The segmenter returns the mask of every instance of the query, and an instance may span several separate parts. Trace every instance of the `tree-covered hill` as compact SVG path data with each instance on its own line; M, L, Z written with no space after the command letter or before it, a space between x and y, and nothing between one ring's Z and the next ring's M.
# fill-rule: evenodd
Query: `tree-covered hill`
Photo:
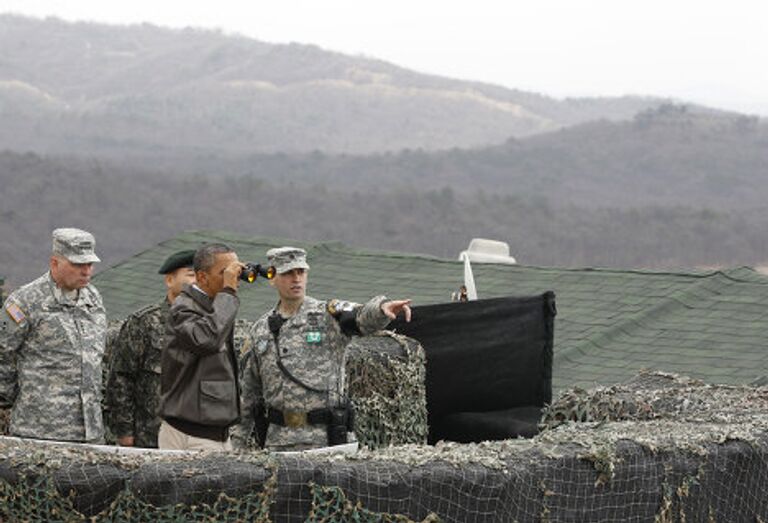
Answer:
M44 157L34 154L0 153L0 271L14 286L45 270L51 229L60 226L78 226L95 232L105 264L115 263L152 244L189 229L221 229L263 236L340 241L356 246L418 252L453 257L475 236L507 240L519 262L535 265L641 267L659 268L745 264L755 265L768 260L768 179L766 130L758 121L736 117L691 115L679 108L667 107L625 123L601 122L479 150L455 150L438 153L415 151L369 156L313 154L295 155L275 154L223 159L208 156L149 166L73 157Z
M364 153L400 150L404 148L431 150L483 146L597 119L623 120L664 101L637 97L558 100L530 92L421 74L378 60L332 53L311 45L275 45L213 31L164 29L149 25L125 27L0 15L0 148L59 154L76 150L86 154L112 155L191 154L213 151L229 154L314 151Z
M494 86L423 75L376 60L346 56L303 45L274 45L210 31L161 29L150 25L117 27L0 15L0 273L14 286L44 271L53 227L78 226L95 232L105 264L113 263L186 229L218 229L312 241L339 240L357 246L456 256L473 236L507 240L519 262L540 265L591 265L659 268L700 265L758 264L768 259L768 124L756 118L639 98L559 100Z
M266 154L231 157L211 155L185 158L170 158L155 164L172 171L204 175L228 174L283 182L329 184L346 191L367 191L391 188L416 191L451 187L459 196L481 192L509 195L522 199L545 201L551 206L608 207L666 206L705 207L721 210L741 210L764 206L768 198L768 124L756 118L739 115L691 112L685 106L666 105L641 113L628 122L596 121L524 139L513 139L502 145L483 148L442 151L405 150L401 152L361 156L327 154L319 152L295 155Z

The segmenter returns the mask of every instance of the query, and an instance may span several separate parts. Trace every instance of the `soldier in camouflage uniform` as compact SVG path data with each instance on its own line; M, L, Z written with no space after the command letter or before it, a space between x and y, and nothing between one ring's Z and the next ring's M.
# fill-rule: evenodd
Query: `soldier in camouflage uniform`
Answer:
M90 282L93 271L93 264L100 261L94 252L94 238L90 233L77 229L66 228L53 230L53 253L50 260L50 272L14 291L5 302L0 320L0 406L12 406L9 434L14 436L80 442L102 443L104 436L101 405L101 366L106 334L107 320L100 294Z
M276 269L276 275L269 283L277 289L280 300L272 311L264 315L254 324L242 362L241 376L242 420L232 436L236 446L247 448L257 445L276 450L299 450L342 443L351 437L352 419L345 393L344 374L347 345L352 335L372 333L383 328L402 311L410 319L409 300L391 301L381 295L362 305L335 300L324 302L305 295L308 266L304 249L284 247L267 251L269 262Z
M167 291L165 299L160 302L143 308L131 314L124 322L111 353L106 394L109 413L108 419L109 425L119 445L157 448L158 431L161 421L157 414L160 395L161 358L166 320L171 305L180 292L183 284L196 282L193 267L194 250L176 252L165 261L158 272L163 274Z

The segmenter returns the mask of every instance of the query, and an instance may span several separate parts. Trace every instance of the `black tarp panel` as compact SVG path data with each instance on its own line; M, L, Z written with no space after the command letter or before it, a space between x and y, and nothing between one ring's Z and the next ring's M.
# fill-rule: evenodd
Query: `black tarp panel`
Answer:
M425 349L427 360L426 386L430 426L430 442L445 439L464 441L478 441L484 439L499 439L499 429L495 427L492 434L485 434L478 428L476 416L465 414L488 413L489 423L499 425L492 413L525 407L540 407L551 401L552 387L552 355L555 309L554 293L549 291L539 296L527 297L512 297L413 307L413 320L407 324L400 318L389 326L396 331L419 340ZM454 430L445 430L445 417L460 414L459 419L473 420L472 434L456 435ZM515 436L513 430L507 437Z

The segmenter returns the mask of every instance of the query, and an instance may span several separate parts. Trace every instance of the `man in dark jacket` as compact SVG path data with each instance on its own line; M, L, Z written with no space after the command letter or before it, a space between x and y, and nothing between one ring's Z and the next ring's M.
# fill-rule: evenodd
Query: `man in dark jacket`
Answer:
M235 252L223 244L209 244L197 250L193 261L197 284L185 285L171 308L166 328L166 345L162 355L160 415L163 420L160 427L158 441L160 449L195 450L231 450L229 428L237 422L240 415L237 361L233 345L233 328L239 305L237 293L239 276L243 266L239 261Z

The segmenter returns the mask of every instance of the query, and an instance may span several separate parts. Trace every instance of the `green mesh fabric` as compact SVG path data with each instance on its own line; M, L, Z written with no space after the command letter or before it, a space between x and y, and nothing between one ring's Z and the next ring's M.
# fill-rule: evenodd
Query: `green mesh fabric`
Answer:
M355 408L355 434L360 444L372 449L411 443L426 443L428 434L425 377L425 352L417 340L385 331L376 335L358 338L349 346L347 368L349 393Z
M77 510L73 504L74 493L59 493L51 476L43 475L32 479L22 475L14 485L4 480L0 480L0 521L91 522L117 523L174 522L247 522L271 523L270 508L276 488L276 474L265 484L263 490L234 498L221 493L213 504L180 504L155 506L140 499L129 489L122 490L107 508L89 517ZM311 504L306 523L418 523L403 515L371 512L358 503L351 503L340 487L326 487L310 482ZM422 523L436 523L441 520L431 513Z
M0 521L64 521L68 522L85 521L85 517L73 508L71 496L59 494L50 478L44 476L33 479L29 479L22 477L18 483L12 485L4 480L0 480Z
M236 499L221 493L213 505L204 503L197 505L178 504L158 507L138 499L134 493L127 489L120 492L108 508L95 515L89 517L75 509L72 502L73 494L60 494L50 477L43 476L33 479L23 477L14 485L0 479L0 521L81 522L85 521L118 523L173 522L240 522L244 521L269 522L269 504L274 487L274 481L265 491L246 495Z
M405 516L373 512L362 507L360 503L353 503L349 501L341 488L321 486L310 482L310 488L312 496L312 508L305 523L417 523ZM437 523L441 520L434 514L430 514L420 523Z
M596 387L589 390L575 388L564 391L553 403L545 408L541 422L542 429L551 429L567 422L643 421L658 420L695 421L737 424L741 421L751 422L755 416L768 412L768 396L763 388L747 386L715 385L670 373L645 371L622 384Z
M109 508L93 518L95 521L139 523L150 521L163 522L238 522L249 521L263 523L270 522L269 507L274 493L276 482L272 479L265 487L263 491L247 494L238 498L234 498L221 493L213 504L202 503L198 505L179 504L168 506L158 507L140 500L129 490L122 491Z
M768 521L768 388L713 385L669 374L646 373L626 383L610 387L568 391L554 402L544 421L547 428L533 438L466 444L440 442L436 445L410 444L344 454L239 452L177 454L0 438L0 521L268 521L293 523L312 522L416 522L491 523L561 521L615 523Z

